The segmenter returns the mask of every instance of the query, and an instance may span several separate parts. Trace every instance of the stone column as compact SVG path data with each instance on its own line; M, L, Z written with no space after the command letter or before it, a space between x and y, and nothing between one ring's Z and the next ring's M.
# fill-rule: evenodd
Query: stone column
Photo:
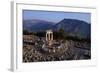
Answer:
M51 35L51 40L53 40L53 32Z
M50 33L48 33L49 37L49 42L50 40Z
M47 32L46 34L46 42L47 40Z

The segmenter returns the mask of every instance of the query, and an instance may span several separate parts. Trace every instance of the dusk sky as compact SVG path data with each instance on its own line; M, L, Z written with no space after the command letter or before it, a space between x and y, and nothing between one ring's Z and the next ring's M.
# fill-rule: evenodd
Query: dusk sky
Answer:
M47 11L40 11L36 10L38 11L34 10L23 10L23 18L24 20L35 19L44 20L52 22L58 22L64 19L64 18L67 19L76 19L88 22L89 24L91 21L91 14L90 13L86 13L72 12L61 12Z

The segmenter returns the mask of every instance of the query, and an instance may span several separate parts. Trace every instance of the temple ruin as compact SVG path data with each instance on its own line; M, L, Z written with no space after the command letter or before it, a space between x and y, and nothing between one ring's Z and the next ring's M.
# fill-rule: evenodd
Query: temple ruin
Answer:
M53 31L51 30L47 30L46 33L46 39L47 43L49 46L52 45L53 37Z

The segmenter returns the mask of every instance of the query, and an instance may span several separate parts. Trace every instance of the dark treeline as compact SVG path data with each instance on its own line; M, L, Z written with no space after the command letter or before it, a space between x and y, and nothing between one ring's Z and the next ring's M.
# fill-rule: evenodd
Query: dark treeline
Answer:
M26 30L23 30L23 35L30 35L35 33L31 32L30 32Z
M91 40L90 38L84 38L80 35L75 34L77 35L73 34L75 36L69 35L71 34L66 32L62 29L63 28L59 29L59 31L53 32L54 36L54 39L59 39L68 40L72 40L82 42L89 42L90 44Z
M90 44L91 40L90 38L83 38L80 36L72 36L65 32L63 31L65 30L61 29L58 31L53 31L53 38L57 40L70 40L84 42L89 42ZM46 36L46 32L30 32L26 30L23 30L23 34L26 35L35 35L39 37L45 37Z
M35 35L39 37L45 37L46 32L33 32L25 30L23 30L23 35Z

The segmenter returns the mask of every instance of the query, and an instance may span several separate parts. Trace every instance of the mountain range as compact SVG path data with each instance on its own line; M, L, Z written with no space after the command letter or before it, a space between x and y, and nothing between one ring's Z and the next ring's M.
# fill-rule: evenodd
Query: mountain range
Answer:
M53 31L57 31L62 28L62 30L63 28L66 33L70 33L70 35L74 36L78 35L83 37L86 38L90 38L91 32L91 24L81 20L73 19L64 19L59 22L58 23L50 22L42 20L23 20L23 29L26 30L36 32L47 31L45 30L52 29Z

